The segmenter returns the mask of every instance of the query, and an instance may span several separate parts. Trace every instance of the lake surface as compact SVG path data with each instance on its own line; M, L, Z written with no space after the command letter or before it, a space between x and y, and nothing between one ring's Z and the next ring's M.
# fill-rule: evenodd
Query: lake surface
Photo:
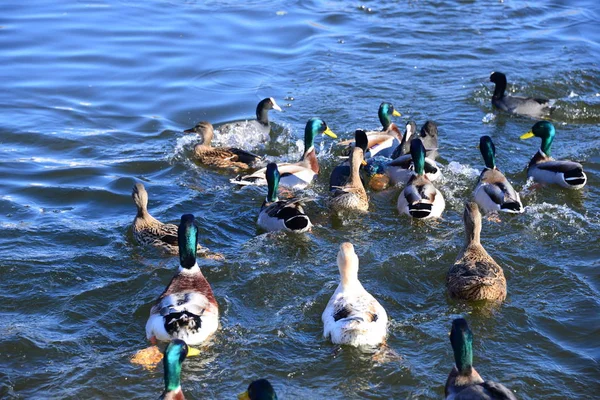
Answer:
M163 367L148 371L130 363L128 358L147 345L144 328L151 306L178 266L178 259L135 245L129 228L136 212L130 193L136 180L145 184L150 196L150 213L164 222L178 222L182 213L194 213L201 225L201 243L225 256L225 261L201 260L202 267L215 292L221 311L221 328L201 356L185 361L181 382L188 398L234 398L255 378L269 377L281 398L439 399L453 360L448 334L453 317L466 316L474 334L475 365L483 377L503 382L521 399L596 399L600 390L600 65L600 7L596 0L560 1L450 1L347 2L331 1L52 1L4 1L0 29L0 301L0 398L157 398L163 389ZM318 198L306 208L316 228L303 237L257 232L256 219L266 188L231 186L229 173L198 167L188 157L197 137L181 133L202 119L216 124L253 116L257 101L273 96L285 111L269 113L274 125L273 141L264 147L252 136L215 138L225 144L235 140L274 159L296 160L301 154L304 125L309 117L321 116L341 138L351 137L356 127L378 128L377 109L382 101L391 101L402 114L399 125L413 118L420 127L428 118L438 123L443 178L438 186L448 201L442 221L416 224L395 211L399 188L371 194L370 214L332 219L325 204L329 173L339 160L331 138L317 138L321 172L308 194ZM508 281L508 298L499 309L451 300L445 292L445 275L463 243L462 209L483 164L476 144L484 133L495 140L499 165L523 196L524 215L502 215L500 223L484 220L482 242L503 269ZM360 280L387 310L390 320L388 345L402 358L383 363L360 351L344 348L338 355L322 336L321 314L339 280L335 256L342 241L352 241L361 260ZM495 70L507 73L510 92L558 99L553 156L583 162L589 184L581 191L533 188L526 180L525 166L540 144L538 139L518 140L535 123L531 119L492 114L490 73Z

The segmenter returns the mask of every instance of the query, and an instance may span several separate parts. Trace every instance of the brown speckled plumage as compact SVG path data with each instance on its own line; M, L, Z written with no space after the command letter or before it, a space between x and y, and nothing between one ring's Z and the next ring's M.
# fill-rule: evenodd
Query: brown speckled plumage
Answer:
M449 271L446 280L449 293L454 297L466 300L492 300L503 301L506 296L506 280L502 269L486 251L480 243L481 221L481 214L475 202L465 203L465 210L463 216L466 238L464 247L457 257L456 261Z

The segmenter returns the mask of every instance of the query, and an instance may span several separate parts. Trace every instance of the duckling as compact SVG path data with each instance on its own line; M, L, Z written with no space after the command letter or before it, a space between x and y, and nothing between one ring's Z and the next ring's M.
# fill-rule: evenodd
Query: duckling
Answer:
M587 177L580 163L565 160L561 161L557 161L550 157L551 147L555 134L555 129L553 124L547 121L539 121L533 126L532 130L522 135L519 139L527 139L536 136L542 139L541 147L538 151L532 158L528 166L528 176L533 178L536 182L548 184L556 184L562 187L570 189L580 189L584 187L587 181Z
M250 152L245 151L234 147L212 147L211 144L213 138L214 132L213 126L209 122L203 121L197 124L192 128L185 130L184 133L196 133L202 137L202 143L196 144L194 148L194 157L201 163L210 166L221 168L228 168L236 170L253 168L258 162L262 161L262 157Z
M479 145L480 151L485 163L485 167L481 173L476 187L473 193L474 199L484 213L499 211L514 213L522 213L524 210L519 196L505 176L496 168L495 153L495 146L492 140L489 136L481 136Z
M322 319L324 326L324 338L330 338L334 344L343 344L357 347L362 346L378 346L386 341L388 316L385 310L374 297L365 290L358 279L359 260L351 243L347 242L341 245L337 257L337 262L340 274L340 283L327 305L322 315Z
M409 180L406 186L400 194L397 204L397 208L400 213L408 215L418 219L424 219L436 217L440 217L445 208L445 201L441 193L431 182L425 174L425 149L420 138L416 138L411 141L411 156L414 164L415 174Z
M304 199L294 199L279 200L277 195L280 177L277 164L273 163L269 163L266 168L266 177L268 184L268 194L262 205L257 222L259 227L267 231L276 231L283 230L301 233L309 231L312 227L310 219L304 212L302 201Z
M305 129L304 143L305 149L302 159L297 163L282 163L278 164L278 169L281 175L280 184L289 188L296 189L304 189L311 183L319 171L319 166L315 151L314 142L315 137L321 133L329 136L333 138L338 138L329 128L325 122L319 118L310 118L307 123ZM229 181L231 182L240 185L266 185L266 168L263 168L250 175L243 176L239 176Z
M267 379L259 379L252 382L248 387L247 391L246 391L238 396L238 400L278 400L277 395L274 389L270 383Z
M150 215L147 209L148 201L148 193L142 183L136 183L133 188L132 193L132 197L137 208L137 213L132 225L132 229L135 240L141 245L150 245L158 247L170 254L175 255L179 254L179 250L177 238L178 227L173 224L166 224L159 221ZM198 244L197 249L203 257L212 256L208 249ZM223 257L216 253L213 253L217 258Z
M492 72L490 76L490 81L495 83L495 89L492 98L492 104L497 108L507 113L528 116L538 118L545 117L551 114L555 100L551 100L540 98L523 97L506 95L505 92L507 85L507 80L505 74L498 72Z
M256 108L256 120L241 120L228 123L218 126L219 131L223 134L231 132L241 133L244 131L254 131L262 134L264 140L268 140L271 127L268 117L268 112L272 109L274 109L281 112L282 110L273 97L263 99L259 102Z
M330 186L330 191L331 197L329 203L331 208L336 211L347 210L356 210L367 211L369 206L368 196L362 183L359 170L362 165L366 165L364 158L364 148L367 141L367 136L364 130L357 130L355 133L355 145L352 152L350 162L350 177L341 185ZM333 175L335 171L334 169L330 183L334 179Z
M187 345L183 340L175 339L170 342L165 351L163 360L165 389L160 398L166 400L185 400L181 387L180 378L182 365L186 357L200 354L198 350L187 346Z
M473 336L465 319L460 318L453 320L450 336L450 341L453 349L455 364L450 372L445 385L445 396L446 400L516 400L515 395L507 388L502 384L492 381L484 381L473 366L473 357L472 346Z
M192 214L186 214L181 217L181 221L178 230L178 239L180 263L179 269L151 309L149 318L146 325L147 338L154 344L157 340L166 341L177 338L185 341L190 345L196 345L202 343L217 330L219 322L219 315L218 306L210 285L202 273L196 261L196 251L199 232Z
M465 228L465 243L454 264L450 269L447 275L446 282L449 293L453 297L465 300L484 300L501 301L506 298L506 280L502 269L486 251L480 242L480 236L482 224L479 209L476 202L467 202L462 216Z

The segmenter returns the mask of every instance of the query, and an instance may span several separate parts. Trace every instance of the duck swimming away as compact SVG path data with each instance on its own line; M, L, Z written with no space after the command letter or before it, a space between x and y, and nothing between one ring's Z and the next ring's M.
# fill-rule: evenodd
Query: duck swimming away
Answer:
M555 100L551 100L540 98L513 96L505 94L507 83L507 79L504 73L498 72L493 72L490 76L490 81L496 84L492 98L492 105L503 111L511 114L515 114L537 118L547 117L552 113Z

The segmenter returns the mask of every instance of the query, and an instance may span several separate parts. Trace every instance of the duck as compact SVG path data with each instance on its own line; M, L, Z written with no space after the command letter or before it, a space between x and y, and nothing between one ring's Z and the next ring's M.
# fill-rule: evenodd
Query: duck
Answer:
M454 354L455 364L450 372L445 385L445 396L446 400L516 400L516 396L503 384L492 381L484 381L473 366L473 352L472 348L473 336L467 322L464 318L458 318L453 320L450 335L450 340Z
M350 176L343 184L331 185L334 179L330 179L330 196L329 205L335 211L349 210L368 211L369 203L368 197L362 182L359 170L362 165L366 165L364 158L364 148L367 141L367 136L365 130L357 130L355 133L355 145L352 152L350 160ZM336 172L334 168L332 175Z
M463 300L479 300L502 301L506 298L507 289L506 280L502 269L487 252L481 244L480 239L482 220L478 205L474 202L466 202L463 214L463 221L465 229L465 242L446 278L446 285L451 296Z
M389 158L394 150L400 143L402 139L402 134L397 125L390 120L392 116L400 117L401 115L390 102L382 102L379 107L378 112L378 116L382 126L382 130L378 131L370 131L366 132L368 139L368 149L365 153L366 159L377 156L381 156ZM354 142L351 139L337 143L340 145L350 145ZM352 147L348 146L344 153L348 156L352 151Z
M180 378L183 361L189 356L194 356L200 354L199 350L192 347L188 347L184 340L174 339L168 345L165 350L163 360L165 389L160 398L162 400L185 400L180 383L181 378Z
M203 343L217 330L219 323L219 314L218 305L210 285L196 262L196 249L199 233L193 214L184 214L181 219L178 229L178 238L180 267L163 292L157 299L151 309L149 318L146 325L146 334L151 343L155 345L157 341L168 341L174 339L184 340L188 345L197 345Z
M258 162L262 161L262 157L253 153L233 147L212 147L211 144L214 134L214 129L212 123L205 121L201 121L192 128L185 130L184 133L196 133L202 137L202 142L194 146L194 158L204 165L222 168L227 168L235 170L243 170L255 167Z
M410 178L405 187L400 194L397 203L397 209L401 214L405 214L417 219L427 219L436 217L440 217L445 208L445 201L443 196L439 190L432 184L425 174L425 148L420 138L416 138L411 141L411 155L414 165L415 174Z
M535 155L531 159L528 166L528 176L538 183L549 184L556 184L564 188L579 190L583 188L587 182L587 177L581 164L576 162L565 160L556 161L550 155L552 143L556 132L553 124L548 121L539 121L533 125L532 129L526 133L520 136L520 139L526 139L534 137L538 137L542 139L541 147Z
M519 194L515 191L511 184L496 166L495 154L496 154L495 146L492 140L489 136L485 135L480 138L479 148L485 164L485 167L479 177L478 182L473 193L473 198L483 212L488 213L499 211L513 213L522 213L524 210Z
M537 118L547 117L552 113L555 100L551 100L540 98L514 96L506 95L507 79L505 74L500 72L492 72L490 76L490 81L494 83L495 87L492 99L492 103L494 107L510 114L515 114Z
M350 156L345 160L333 169L330 176L329 187L330 192L337 188L345 185L350 177L351 173L350 161L352 157ZM368 141L367 136L365 131L361 129L357 129L355 132L354 146L350 146L352 147L357 146L361 148L364 154L367 150L368 145ZM362 161L360 165L364 165Z
M324 337L330 339L332 343L357 347L367 346L374 347L386 342L388 319L386 311L376 299L364 289L358 278L359 260L351 243L346 242L341 244L337 256L337 260L340 276L340 283L328 303L322 315L322 321L324 325Z
M437 137L437 127L433 121L427 121L422 127L419 135L416 134L416 123L413 121L409 121L406 126L406 132L401 143L392 154L393 160L387 163L383 168L392 185L406 184L410 178L414 175L414 165L410 151L411 138L420 138L426 150L424 169L425 174L430 181L436 181L441 175L441 170L438 166L435 160L439 154L437 148L438 144Z
M281 112L282 110L273 97L265 98L258 103L256 109L256 119L252 120L240 120L227 123L218 126L219 131L223 134L232 133L240 134L245 131L254 131L262 134L264 140L268 140L271 128L268 116L268 112L273 109Z
M281 185L292 189L304 189L310 184L317 175L319 171L319 166L315 150L314 143L315 137L319 134L324 134L333 138L337 138L336 134L330 130L325 121L319 118L310 118L307 122L305 128L304 144L305 148L304 154L298 163L281 163L277 165L281 175L280 182ZM266 168L263 168L250 175L240 176L230 180L231 183L242 185L266 185Z
M238 396L238 400L278 400L277 394L271 384L267 379L258 379L251 382L246 391L242 393Z
M148 194L143 183L136 183L133 188L132 193L132 197L137 208L137 213L132 225L133 236L139 245L151 245L159 248L171 255L179 255L179 249L177 236L178 228L175 224L162 223L150 215L147 209L148 201ZM206 248L197 243L197 251L203 256L211 256L211 252ZM217 259L221 256L217 254Z
M258 226L266 231L278 231L282 230L292 232L303 233L311 230L312 226L310 219L304 212L303 203L303 199L294 198L282 200L278 200L278 189L280 178L280 174L276 163L269 163L266 168L266 177L268 184L268 194L261 207L257 222Z

